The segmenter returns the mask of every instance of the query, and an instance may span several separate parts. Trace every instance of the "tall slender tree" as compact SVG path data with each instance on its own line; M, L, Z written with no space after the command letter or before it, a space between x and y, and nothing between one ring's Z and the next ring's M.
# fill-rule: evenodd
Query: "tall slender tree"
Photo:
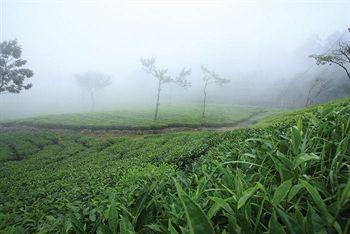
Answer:
M205 117L206 105L207 93L207 89L208 85L212 84L216 84L220 86L224 86L226 84L230 82L230 80L222 78L214 71L209 69L202 65L201 68L202 71L204 75L203 76L204 85L203 92L203 108L202 115L203 119Z
M25 84L24 81L28 78L32 77L34 75L33 71L27 68L22 67L28 62L22 58L21 60L22 48L18 45L17 40L11 40L9 41L3 41L0 45L0 94L13 93L19 93L22 89L26 90L32 87L32 83Z
M87 72L80 74L78 74L75 76L77 83L81 88L86 90L90 94L91 104L91 105L90 109L92 113L94 111L95 103L95 93L111 84L111 77L108 75L96 72L95 72L89 71L91 72Z
M158 120L158 116L160 101L160 96L162 88L163 85L169 83L174 83L178 85L183 88L188 88L191 84L187 80L188 77L191 73L191 69L186 67L183 67L183 68L179 74L174 78L173 78L169 75L168 74L168 69L160 69L155 66L156 59L153 57L150 58L141 58L141 62L143 70L147 73L151 75L155 78L156 78L158 84L157 93L155 112L154 116L154 120Z

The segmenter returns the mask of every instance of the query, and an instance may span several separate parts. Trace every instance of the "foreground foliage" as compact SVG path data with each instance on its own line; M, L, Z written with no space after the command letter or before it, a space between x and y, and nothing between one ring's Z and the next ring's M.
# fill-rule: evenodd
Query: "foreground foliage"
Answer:
M17 133L1 136L13 140L27 137L24 143L37 138L32 151L24 153L21 161L2 161L0 169L0 213L1 227L5 232L25 230L29 231L95 233L256 233L350 233L350 110L349 99L335 103L311 108L271 120L264 128L242 129L222 134L207 132L158 135L134 138L120 137L90 137L78 135L35 133L35 137Z

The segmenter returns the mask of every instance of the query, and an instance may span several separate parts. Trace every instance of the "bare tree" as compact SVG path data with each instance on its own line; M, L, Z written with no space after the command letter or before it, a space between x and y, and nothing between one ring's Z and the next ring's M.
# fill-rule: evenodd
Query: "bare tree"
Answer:
M26 90L31 88L32 84L29 83L24 85L24 81L28 78L32 77L34 75L32 70L22 67L28 62L21 58L22 50L18 44L16 40L11 40L9 41L4 41L0 43L0 94L13 93L18 93L24 89Z
M204 119L205 115L206 107L207 89L207 86L211 84L217 84L220 86L222 86L230 82L230 80L222 78L217 74L213 71L208 69L202 65L201 68L201 69L204 74L203 78L204 82L203 95L203 109L202 116Z
M158 118L158 114L160 102L160 96L162 85L166 84L167 83L174 83L178 85L183 88L188 88L191 84L187 81L187 77L191 74L191 69L189 68L184 67L180 73L174 78L173 78L166 73L168 73L168 69L158 69L155 64L156 60L154 57L150 57L152 58L147 58L145 59L141 58L141 63L143 67L143 69L146 73L150 74L157 79L158 83L157 95L155 112L154 119L155 120L159 119Z
M94 110L95 102L95 92L104 88L111 84L111 76L100 73L91 71L90 72L86 72L81 74L77 74L75 77L78 85L83 89L84 89L89 92L91 100L91 112L95 111Z
M347 42L339 42L339 44L337 48L327 53L318 55L310 55L310 57L315 59L317 65L323 65L327 64L332 65L334 64L338 66L343 69L349 79L350 79L350 44Z

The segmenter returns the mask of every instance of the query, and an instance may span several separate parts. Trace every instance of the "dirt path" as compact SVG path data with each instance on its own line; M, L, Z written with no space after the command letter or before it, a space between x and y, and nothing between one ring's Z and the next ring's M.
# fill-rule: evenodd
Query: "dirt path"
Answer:
M255 117L263 113L265 113L265 111L258 111L260 112L255 112L251 114L251 115L246 118L243 119L235 123L230 126L226 126L211 128L207 128L205 129L212 130L213 130L221 132L229 131L240 128L248 127L254 123L255 123L254 118Z
M201 131L205 130L210 131L216 131L221 132L233 130L239 128L247 127L254 123L253 118L265 112L261 111L252 113L252 114L248 117L234 123L229 123L218 126L211 126L189 127L168 127L160 129L141 130L133 130L103 129L99 130L93 129L81 129L59 128L52 128L37 126L32 126L20 124L0 124L0 133L7 132L24 131L35 132L42 131L46 131L74 133L78 133L90 135L139 135L154 134L171 133L189 131Z

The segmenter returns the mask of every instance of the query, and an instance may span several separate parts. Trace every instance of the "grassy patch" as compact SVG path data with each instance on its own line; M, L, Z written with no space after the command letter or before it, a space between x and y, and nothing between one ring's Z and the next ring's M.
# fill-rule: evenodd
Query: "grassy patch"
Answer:
M267 115L283 111L278 109L272 109L260 107L217 105L208 105L206 117L203 119L201 115L201 106L197 105L185 105L181 106L163 106L159 115L159 120L153 121L153 109L148 109L117 111L113 112L93 113L70 114L58 115L44 116L8 122L7 124L23 124L33 126L39 126L51 128L91 129L118 129L122 130L135 129L159 129L171 127L189 127L212 126L222 126L234 124L247 118L254 117L253 122Z

